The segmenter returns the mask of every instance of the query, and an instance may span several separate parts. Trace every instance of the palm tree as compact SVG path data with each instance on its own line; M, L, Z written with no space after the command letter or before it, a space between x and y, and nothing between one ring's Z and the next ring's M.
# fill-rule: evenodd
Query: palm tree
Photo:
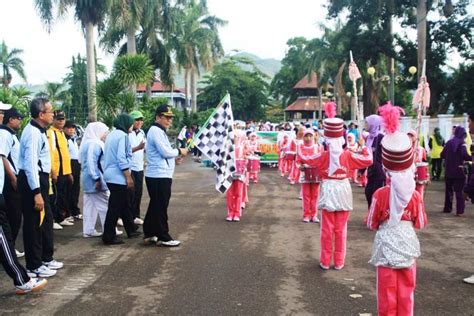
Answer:
M10 52L4 40L0 46L0 64L2 68L2 75L0 78L3 86L8 87L11 82L12 78L12 73L11 75L12 70L16 72L25 82L26 80L26 76L23 68L24 64L22 60L19 56L24 50L13 48Z
M42 91L36 94L36 97L46 97L54 106L57 102L58 101L63 101L62 97L64 97L63 91L62 91L64 87L64 83L47 82L45 85L45 89Z
M88 121L92 122L97 120L97 111L95 91L96 89L96 72L95 57L94 26L102 27L105 18L108 0L95 1L87 0L35 0L37 10L49 32L53 21L53 10L56 5L58 16L64 16L69 8L75 9L75 18L80 21L85 31L87 66L88 109L89 110Z
M209 15L206 0L199 0L199 2L192 1L186 5L179 18L181 22L175 34L170 40L172 46L176 51L176 61L179 68L184 68L185 89L186 101L188 100L189 82L191 87L191 101L192 111L196 112L197 108L196 101L197 89L196 85L197 79L200 75L200 66L207 70L211 68L224 53L223 48L218 33L218 28L226 24L227 22L215 16Z

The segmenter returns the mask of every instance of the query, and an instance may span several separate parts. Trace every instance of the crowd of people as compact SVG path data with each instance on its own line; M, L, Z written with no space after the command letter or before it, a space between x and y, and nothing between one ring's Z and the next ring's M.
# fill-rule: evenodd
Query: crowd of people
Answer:
M168 207L171 195L171 187L175 164L180 164L189 151L185 147L173 148L166 134L167 129L171 126L174 115L168 106L159 106L156 110L155 121L146 135L142 128L144 115L139 111L119 114L113 123L114 129L110 132L104 123L94 122L87 125L80 146L75 134L76 126L74 122L66 120L63 110L53 110L52 104L45 97L31 100L30 109L31 120L23 129L19 140L18 135L23 117L14 107L0 102L0 154L2 161L0 173L0 259L5 270L12 279L18 295L42 289L47 283L46 279L55 275L65 264L55 259L54 230L70 226L82 220L83 224L83 238L101 237L103 245L113 245L125 243L118 235L124 234L116 226L123 226L129 239L140 236L139 225L143 226L144 243L176 248L181 242L171 237L168 222ZM144 178L150 198L150 203L144 219L140 218ZM22 225L24 252L17 250L15 245ZM79 204L81 186L83 194L83 206L81 215ZM25 256L26 269L17 259ZM145 160L148 167L144 171Z

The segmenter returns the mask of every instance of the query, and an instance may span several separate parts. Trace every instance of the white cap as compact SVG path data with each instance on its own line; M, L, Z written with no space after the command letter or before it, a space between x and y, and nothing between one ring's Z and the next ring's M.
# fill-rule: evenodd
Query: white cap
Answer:
M7 104L6 104L0 101L0 110L9 110L12 106L13 105Z

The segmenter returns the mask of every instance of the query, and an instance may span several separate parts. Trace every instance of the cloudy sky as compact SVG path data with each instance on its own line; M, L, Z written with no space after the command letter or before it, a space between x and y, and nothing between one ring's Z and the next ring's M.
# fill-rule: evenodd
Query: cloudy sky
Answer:
M208 5L212 14L228 21L228 25L221 29L221 36L226 53L235 50L247 51L263 58L272 58L281 59L285 56L286 42L290 37L303 36L310 38L320 35L319 24L325 22L326 9L323 7L327 0L294 0L290 1L274 0L208 0ZM71 61L71 57L80 53L85 56L85 43L79 23L75 22L72 15L56 23L53 27L52 32L48 34L42 24L35 10L33 0L18 0L12 1L0 0L0 41L4 40L9 48L19 48L25 50L22 55L29 84L41 84L47 81L60 81L64 76ZM98 54L101 63L106 65L110 69L113 62L113 56L105 53L98 47ZM23 82L14 74L13 84Z

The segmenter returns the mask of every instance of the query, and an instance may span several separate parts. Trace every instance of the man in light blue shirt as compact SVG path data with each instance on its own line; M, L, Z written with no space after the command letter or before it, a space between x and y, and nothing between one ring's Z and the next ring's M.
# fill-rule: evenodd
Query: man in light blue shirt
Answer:
M147 156L147 168L145 172L145 178L148 192L150 197L150 201L143 225L145 243L152 243L156 242L159 245L170 247L175 247L180 245L180 241L174 239L169 235L168 216L168 207L171 194L172 179L175 166L175 160L180 164L182 157L187 155L188 151L186 148L173 149L166 134L166 130L171 126L174 115L169 107L162 105L157 108L155 118L155 122L150 128L147 135L146 150Z
M56 275L56 270L62 268L63 264L53 259L54 250L53 233L53 216L49 200L49 174L51 170L51 158L49 145L46 134L46 129L53 121L52 104L46 98L36 98L30 103L31 122L23 129L20 145L18 187L22 199L23 221L23 232L26 266L31 277L48 277ZM44 217L41 221L41 214L44 210Z

